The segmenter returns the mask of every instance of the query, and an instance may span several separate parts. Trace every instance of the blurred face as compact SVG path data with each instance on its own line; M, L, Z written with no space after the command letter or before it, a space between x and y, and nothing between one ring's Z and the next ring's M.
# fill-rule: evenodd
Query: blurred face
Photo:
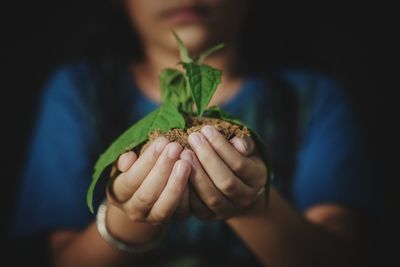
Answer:
M173 28L188 47L190 51L195 53L216 44L220 42L225 42L229 46L229 42L236 39L241 31L243 23L247 13L247 7L249 0L143 0L125 0L127 11L140 38L145 48L149 46L158 46L170 50L177 50L177 44L171 32Z

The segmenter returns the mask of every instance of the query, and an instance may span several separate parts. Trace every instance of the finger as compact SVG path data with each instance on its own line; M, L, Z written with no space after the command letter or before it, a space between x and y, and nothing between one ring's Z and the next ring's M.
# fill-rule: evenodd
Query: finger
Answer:
M211 145L213 149L220 157L230 168L235 174L241 177L246 177L249 175L246 172L248 168L244 168L250 161L245 157L229 142L212 126L205 126L200 130L207 139L209 144Z
M241 137L235 137L230 140L230 143L244 156L249 156L255 154L255 145L254 140L250 137L239 138Z
M145 151L126 172L119 175L110 186L110 194L114 197L116 201L121 203L126 201L130 198L140 185L145 177L146 177L158 159L161 153L166 146L169 142L167 138L161 137L154 141L152 145L147 149Z
M196 193L192 190L190 190L189 198L190 206L190 210L192 211L193 215L199 219L209 221L215 218L215 214L205 205Z
M213 148L218 154L226 163L229 166L235 166L236 162L244 159L244 158L225 138L225 137L220 134L214 127L210 126L206 126L202 127L201 132L207 139Z
M174 213L184 195L185 191L187 191L187 182L189 177L190 171L190 167L188 163L182 160L178 160L175 164L171 174L165 187L158 199L154 204L148 216L148 220L154 224L158 224L166 222Z
M186 186L181 200L180 201L178 206L174 214L174 217L178 219L182 219L187 217L188 216L190 212L189 197L189 188L190 187Z
M191 150L187 149L181 153L181 158L189 163L192 167L190 178L190 183L193 189L205 205L212 211L216 214L220 215L224 215L233 211L234 207L230 201L218 190L206 173L197 158Z
M255 166L255 162L251 160L247 157L242 155L230 142L226 140L224 136L219 133L214 127L210 126L204 126L201 131L207 139L209 143L221 159L227 164L234 174L242 180L245 184L250 186L254 186L257 182L258 177L254 175L255 173L254 171L257 166ZM241 137L234 142L240 143L244 146L248 144ZM246 151L246 148L242 149ZM243 141L239 140L242 139Z
M133 195L124 205L128 210L132 210L139 211L145 217L147 217L148 213L160 195L164 188L171 174L171 172L175 163L179 158L180 153L182 150L182 146L175 142L167 145L154 166L149 173L137 190Z
M117 167L120 172L126 172L132 165L137 159L137 155L133 151L129 151L124 153L118 158Z
M238 137L233 137L230 141L235 148L246 157L250 162L252 166L247 169L251 171L247 174L243 174L243 177L251 177L256 179L246 179L248 185L257 188L264 187L267 177L267 168L262 160L257 156L258 152L254 140L250 137L246 137L242 138Z
M204 169L215 185L222 193L234 203L239 203L243 201L246 197L251 195L251 188L238 178L218 155L211 146L202 134L196 132L190 134L188 139L196 154L196 155Z

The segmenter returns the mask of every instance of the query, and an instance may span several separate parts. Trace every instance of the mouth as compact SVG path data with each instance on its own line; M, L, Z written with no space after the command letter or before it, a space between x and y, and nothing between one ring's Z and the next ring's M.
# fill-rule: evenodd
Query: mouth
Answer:
M161 16L165 21L173 26L180 25L184 24L197 23L204 21L208 17L209 13L209 9L207 7L199 5L193 6L185 6L172 8L168 9L161 13Z

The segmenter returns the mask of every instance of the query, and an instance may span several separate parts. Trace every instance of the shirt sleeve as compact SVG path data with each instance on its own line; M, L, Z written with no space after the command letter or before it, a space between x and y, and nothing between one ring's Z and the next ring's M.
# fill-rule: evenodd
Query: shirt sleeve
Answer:
M317 84L314 92L313 105L310 122L297 155L297 165L294 176L294 180L292 189L294 201L300 211L317 204L330 203L343 205L363 211L371 215L379 214L382 209L378 187L377 175L371 155L365 140L360 122L351 108L350 101L342 88L328 78L322 78Z
M28 154L20 185L15 220L12 231L13 236L28 236L40 231L46 231L54 229L80 229L94 218L86 206L85 197L91 178L93 162L92 149L95 139L92 123L93 119L85 102L80 90L85 89L78 86L76 77L70 67L64 67L55 72L45 87L42 95L35 128L33 132Z

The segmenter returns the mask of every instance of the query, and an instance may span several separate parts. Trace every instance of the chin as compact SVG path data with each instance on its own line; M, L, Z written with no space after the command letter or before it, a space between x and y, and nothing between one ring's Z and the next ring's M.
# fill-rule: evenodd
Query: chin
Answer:
M207 48L208 48L212 40L210 30L204 26L200 25L186 25L182 26L179 26L174 29L179 36L185 44L190 52L195 54L202 51ZM171 35L170 39L173 49L177 49L177 44L175 38Z

